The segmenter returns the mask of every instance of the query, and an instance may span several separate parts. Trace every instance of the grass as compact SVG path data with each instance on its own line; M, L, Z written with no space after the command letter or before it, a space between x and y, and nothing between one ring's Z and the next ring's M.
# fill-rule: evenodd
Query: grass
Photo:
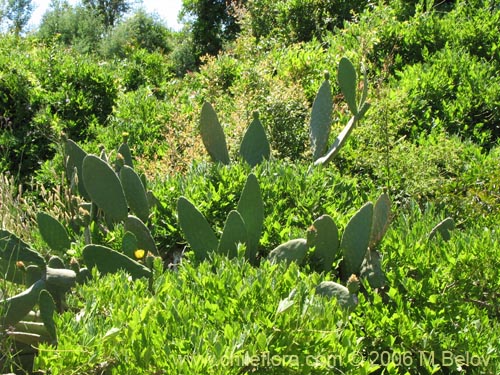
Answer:
M397 216L381 246L388 284L384 291L367 291L359 296L359 306L349 314L342 310L335 301L316 296L314 287L331 276L309 272L297 266L273 265L265 261L256 269L241 259L230 260L217 256L207 262L195 264L189 256L176 271L157 272L151 287L144 281L133 282L124 274L98 277L87 285L78 287L68 303L77 313L68 311L57 318L59 344L57 348L42 346L37 361L37 369L50 369L51 374L135 373L140 374L310 374L338 373L343 374L497 374L500 370L500 314L497 303L500 278L498 233L489 229L473 228L453 232L451 241L446 242L439 238L428 241L428 234L436 222L438 214L430 207L424 211L415 206L409 212Z

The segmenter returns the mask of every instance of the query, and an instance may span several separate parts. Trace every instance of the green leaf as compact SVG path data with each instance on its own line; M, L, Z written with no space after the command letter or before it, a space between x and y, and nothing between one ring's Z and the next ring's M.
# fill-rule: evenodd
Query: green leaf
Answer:
M86 189L92 200L98 207L102 209L108 218L116 222L126 220L128 213L128 207L124 192L119 178L112 168L105 161L94 155L87 155L83 162L83 178Z
M270 156L270 146L263 126L258 116L257 112L254 113L254 118L244 135L240 148L240 153L244 160L252 167L260 163L264 160L268 160Z
M313 151L313 161L315 161L323 155L326 150L330 133L332 120L333 102L330 83L326 78L320 87L313 103L311 114L310 127L310 134Z
M137 248L142 249L155 255L158 255L158 250L150 231L144 223L138 218L132 215L129 215L126 220L124 226L125 230L134 234L136 238L137 242Z
M134 279L142 277L150 278L151 274L151 270L123 254L104 246L98 245L86 245L82 252L86 266L90 269L96 266L101 274L114 273L118 272L119 270L123 270L129 273Z
M340 247L342 251L343 257L341 264L341 275L343 280L346 280L353 274L360 276L360 269L369 245L373 216L373 204L369 201L359 210L353 216L348 223L343 234Z
M52 250L57 251L63 252L71 248L71 241L69 237L68 233L65 227L56 219L47 213L43 212L39 212L37 215L37 222L40 233L43 239Z
M14 234L5 230L0 230L0 257L6 261L12 263L19 261L26 262L30 262L40 266L40 267L45 269L46 263L43 257L36 251L32 249L29 245Z
M252 172L247 178L245 185L238 203L237 209L244 221L248 238L246 252L246 256L250 263L255 265L258 259L256 259L264 218L264 206L260 186L256 177Z
M240 214L236 210L231 210L227 218L219 244L218 249L218 253L227 255L229 258L233 258L237 256L237 247L238 243L247 244L247 231L243 220Z
M189 200L184 197L180 197L178 200L177 205L178 218L180 226L190 246L195 253L196 258L199 260L204 260L209 253L217 250L219 242L214 232L203 215Z
M312 256L313 263L319 265L319 270L329 272L331 269L333 263L339 252L339 236L338 229L332 218L328 215L323 215L315 220L312 226L308 229L307 238L308 246L316 248Z
M42 320L45 327L46 328L53 343L57 343L57 337L56 328L54 320L54 314L56 311L56 305L50 293L46 290L42 290L39 295L39 300L40 316Z
M125 196L131 211L144 222L147 222L149 218L149 203L144 186L139 176L131 167L124 165L120 171L120 178Z
M454 221L451 217L447 217L435 226L431 231L428 238L430 240L435 237L438 233L440 234L444 241L449 241L451 238L451 231L454 230L455 226L455 222Z
M305 258L308 250L308 247L306 239L300 239L293 239L286 242L280 245L274 249L269 253L269 258L272 263L277 263L283 261L289 264L295 261L297 264L301 264Z
M374 214L372 226L372 230L369 247L373 250L379 244L386 232L389 226L391 217L391 202L389 197L386 193L382 193L375 204L374 209Z
M200 127L201 137L206 149L214 162L220 162L226 165L230 164L230 161L225 136L222 127L214 110L211 104L205 101L201 110Z
M351 112L355 117L358 113L358 107L356 101L356 93L357 77L355 69L353 65L349 59L344 57L339 61L338 74L338 80L340 88Z

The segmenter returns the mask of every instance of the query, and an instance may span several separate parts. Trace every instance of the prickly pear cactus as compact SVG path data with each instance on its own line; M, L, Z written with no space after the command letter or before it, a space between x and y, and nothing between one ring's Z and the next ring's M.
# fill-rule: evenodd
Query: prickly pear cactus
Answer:
M370 238L369 249L375 249L382 239L386 232L389 226L391 218L391 202L389 197L386 193L382 193L376 202L374 207L372 228L372 232Z
M151 277L151 270L123 254L104 246L98 245L86 245L82 251L85 262L89 269L96 267L101 274L114 273L118 272L119 270L123 270L129 273L131 277L135 279L143 277L147 278Z
M198 260L204 260L210 252L217 251L219 242L214 232L203 215L189 200L184 197L180 197L178 200L177 205L178 218L180 226L190 246Z
M147 222L149 218L149 203L143 183L137 173L132 168L125 164L121 169L119 174L125 196L131 210L142 222Z
M351 112L354 116L358 115L358 107L356 97L356 93L357 77L355 69L349 59L344 57L339 61L338 74L338 81L341 91L344 96L345 101L346 101Z
M37 221L38 228L42 238L52 250L60 252L64 252L71 248L71 240L65 227L56 219L47 213L43 212L39 212L36 217Z
M19 261L24 262L33 263L45 269L45 260L36 250L31 249L30 245L23 241L14 234L6 230L0 230L0 258L10 263L15 263Z
M431 231L428 237L430 241L434 237L439 233L440 234L444 241L449 241L451 238L451 231L455 228L455 224L454 220L450 217L447 217L442 221L435 226Z
M313 151L313 160L315 161L321 157L326 151L331 128L332 121L333 101L329 79L329 74L325 72L325 79L319 89L312 106L310 125L310 138Z
M269 259L272 263L276 263L284 261L288 264L295 262L298 264L302 264L306 256L308 250L307 239L293 239L286 242L280 245L274 249L269 253Z
M314 248L314 251L310 258L312 262L320 272L323 271L328 272L332 269L332 264L339 254L339 236L338 229L332 218L328 215L323 215L315 220L313 224L307 231L307 241L309 248Z
M65 157L65 167L66 173L68 180L76 180L77 184L76 184L79 193L84 199L89 200L90 198L86 190L83 182L82 171L83 160L88 154L82 149L73 141L67 138L64 143Z
M253 120L245 133L240 146L240 154L245 161L252 167L260 163L264 160L268 160L270 157L270 146L263 126L259 118L258 112L254 112L253 116Z
M317 286L316 290L316 294L322 296L329 298L335 298L343 310L351 311L357 306L358 302L357 295L350 292L348 288L342 285L332 281L323 281Z
M246 245L246 257L250 263L255 265L257 261L257 253L264 220L264 206L260 186L256 177L252 172L247 178L245 185L242 192L237 206L237 210L240 214L245 224L246 231L248 238Z
M126 231L133 233L137 241L137 247L153 254L154 255L158 255L158 250L150 231L144 223L138 218L130 214L126 219L124 227Z
M230 164L230 161L225 136L223 130L216 113L210 103L206 102L202 106L200 121L200 129L202 140L206 149L214 162L219 162L226 165Z
M127 218L128 212L128 206L120 180L112 168L108 164L98 157L94 155L87 155L83 162L83 178L85 187L93 203L103 210L107 218L115 222L123 221Z
M379 252L375 250L368 250L361 266L360 277L367 280L372 289L382 288L386 283L386 279L385 274L382 269L381 262L381 257Z
M0 325L3 327L8 327L14 325L21 320L31 311L38 301L39 293L45 286L45 281L41 280L38 280L26 290L13 297L0 301L0 309L3 313L3 315L0 319Z
M371 234L373 215L373 204L369 201L359 210L358 210L350 220L347 225L342 236L340 247L342 252L343 258L340 266L341 270L341 276L342 280L346 280L353 274L359 275L361 266L368 248Z
M226 255L230 258L233 258L237 256L237 248L239 243L246 244L248 239L247 234L247 230L244 222L239 212L232 210L229 214L226 220L222 234L219 243L218 249L218 253Z

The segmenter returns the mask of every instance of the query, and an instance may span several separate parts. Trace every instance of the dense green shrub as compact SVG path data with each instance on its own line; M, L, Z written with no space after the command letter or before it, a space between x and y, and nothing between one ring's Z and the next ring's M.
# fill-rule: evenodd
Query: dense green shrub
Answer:
M128 50L132 47L143 49L149 52L155 52L168 53L171 49L169 41L170 33L167 27L156 17L147 13L143 10L138 10L130 17L115 26L107 36L101 41L101 52L104 56L109 57L117 56L124 59L128 54Z

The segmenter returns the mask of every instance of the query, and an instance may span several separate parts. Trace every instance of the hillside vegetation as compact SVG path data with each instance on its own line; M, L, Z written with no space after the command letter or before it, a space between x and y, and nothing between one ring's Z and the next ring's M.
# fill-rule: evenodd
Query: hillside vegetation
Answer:
M140 10L111 26L87 15L84 7L54 6L38 30L25 34L5 32L0 37L0 331L0 373L101 374L491 374L500 373L500 234L500 4L496 1L284 1L250 0L197 15L199 1L184 1L184 11L193 16L182 31L171 31L157 18ZM323 163L319 161L331 144L337 153ZM204 29L211 15L220 29Z

